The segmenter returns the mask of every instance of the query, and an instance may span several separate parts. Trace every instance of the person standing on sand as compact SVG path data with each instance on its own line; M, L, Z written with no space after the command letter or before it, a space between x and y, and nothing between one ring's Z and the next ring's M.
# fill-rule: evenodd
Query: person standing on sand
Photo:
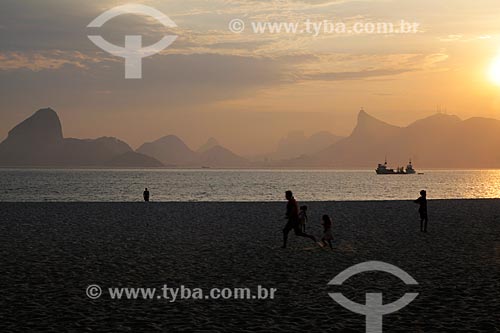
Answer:
M286 191L285 195L287 200L286 214L286 218L288 221L283 231L283 244L282 248L286 248L287 244L288 234L293 228L295 235L309 238L316 242L316 238L314 236L306 234L307 233L302 232L299 219L299 207L297 202L293 196L292 191Z
M150 196L150 191L149 193L148 188L145 188L145 191L143 193L144 200L145 202L149 202Z
M427 212L427 203L426 192L427 191L423 190L419 192L421 196L416 200L414 202L418 204L419 204L419 212L421 221L420 224L420 231L423 232L427 232L428 215Z

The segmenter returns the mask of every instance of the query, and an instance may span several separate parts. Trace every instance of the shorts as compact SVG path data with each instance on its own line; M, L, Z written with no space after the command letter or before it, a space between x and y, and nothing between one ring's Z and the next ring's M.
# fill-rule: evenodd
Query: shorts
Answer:
M288 220L288 221L283 230L284 233L288 233L292 230L294 230L295 234L298 235L302 234L302 231L300 226L300 222L297 220Z

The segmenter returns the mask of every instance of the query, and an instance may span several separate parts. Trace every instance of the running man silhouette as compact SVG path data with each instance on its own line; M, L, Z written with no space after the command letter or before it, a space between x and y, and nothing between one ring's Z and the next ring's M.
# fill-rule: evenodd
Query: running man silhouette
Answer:
M283 244L282 248L286 248L287 244L288 234L293 228L295 235L303 237L309 238L315 242L316 242L316 238L314 236L304 233L301 229L299 218L299 207L297 202L293 196L292 191L286 191L285 193L287 201L286 212L286 218L288 221L283 230Z
M145 188L145 191L143 193L144 200L145 202L149 202L150 195L150 191L149 193L148 188Z
M419 208L420 220L421 218L420 227L420 231L423 232L427 232L428 215L427 212L427 204L426 191L421 189L420 194L421 195L417 200L413 201L421 206Z

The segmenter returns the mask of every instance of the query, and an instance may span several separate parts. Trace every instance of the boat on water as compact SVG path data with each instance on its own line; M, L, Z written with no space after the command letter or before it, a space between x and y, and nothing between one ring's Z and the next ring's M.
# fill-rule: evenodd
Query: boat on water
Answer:
M376 170L375 170L377 174L387 175L388 174L416 174L416 170L413 167L411 159L406 167L407 168L401 167L399 167L395 169L389 168L387 164L387 158L384 163L385 164L378 164L378 166Z

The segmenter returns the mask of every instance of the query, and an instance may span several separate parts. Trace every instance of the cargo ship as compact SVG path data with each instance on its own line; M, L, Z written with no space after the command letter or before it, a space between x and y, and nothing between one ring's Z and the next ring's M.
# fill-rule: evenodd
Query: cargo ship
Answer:
M378 164L378 166L376 170L375 168L376 173L380 175L403 174L416 174L416 170L413 167L411 159L406 167L407 168L399 167L395 169L389 168L387 165L387 158L384 163L385 164Z

